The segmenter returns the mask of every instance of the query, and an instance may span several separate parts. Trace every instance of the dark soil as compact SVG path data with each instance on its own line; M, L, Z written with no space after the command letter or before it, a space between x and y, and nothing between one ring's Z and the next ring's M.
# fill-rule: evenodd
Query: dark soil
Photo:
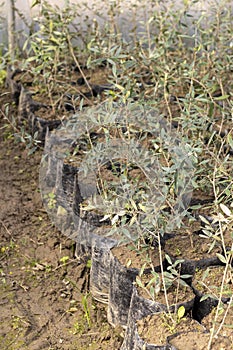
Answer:
M39 188L38 173L42 151L38 151L29 157L24 145L15 142L13 131L1 112L0 121L1 134L0 139L0 189L1 193L0 202L0 336L1 350L54 350L119 349L122 342L122 330L110 327L106 319L106 310L105 306L94 301L89 292L89 269L85 260L81 261L75 257L75 243L60 234L52 225L42 204ZM0 99L2 111L8 97L2 93Z

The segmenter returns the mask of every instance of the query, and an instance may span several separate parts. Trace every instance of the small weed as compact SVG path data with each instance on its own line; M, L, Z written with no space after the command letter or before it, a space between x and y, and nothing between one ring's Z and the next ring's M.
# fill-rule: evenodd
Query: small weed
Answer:
M88 300L89 297L90 299L90 294L88 293L84 294L86 295L82 295L81 304L83 308L85 318L87 322L89 328L91 328L91 312Z
M73 326L73 328L70 332L75 335L77 334L78 335L82 335L86 330L86 321L84 320L80 320L82 321L76 321Z
M65 263L66 265L69 260L70 259L69 256L62 256L64 257L60 258L60 262L64 265Z
M0 70L0 86L3 86L4 84L7 73L6 70Z
M22 318L18 316L13 316L12 319L12 323L11 321L12 327L14 330L18 330L22 328Z
M183 321L181 320L185 320L184 316L185 314L185 308L184 306L180 306L176 313L171 315L173 316L171 318L170 315L165 313L162 313L163 325L168 330L170 334L174 334L176 331L177 325L178 325Z
M48 193L50 194L44 196L44 200L45 199L47 200L47 204L49 209L54 209L56 205L57 200L56 199L56 195L52 192Z
M92 326L91 315L91 307L95 307L93 305L89 305L91 301L89 300L91 297L90 293L86 293L82 295L81 303L83 310L83 319L74 323L73 329L71 332L74 334L80 334L80 335L87 331L87 327L89 330ZM77 308L75 306L75 308L77 312Z
M11 239L8 245L5 245L0 248L0 253L3 255L7 255L11 253L12 252L17 252L19 251L19 247L15 242L13 239Z

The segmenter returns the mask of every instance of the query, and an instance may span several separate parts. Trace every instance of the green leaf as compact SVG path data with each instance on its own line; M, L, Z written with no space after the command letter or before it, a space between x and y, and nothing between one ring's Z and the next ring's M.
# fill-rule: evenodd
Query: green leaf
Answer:
M140 209L141 210L146 213L147 212L147 208L143 205L140 203L138 205Z
M60 262L64 264L68 262L69 260L69 256L62 256L64 257L60 258Z
M155 290L153 286L151 286L150 289L150 294L153 299L155 295Z
M102 222L110 218L112 216L109 214L105 214L103 218L98 221L101 222Z
M169 264L172 265L172 263L171 259L169 255L165 254L165 257Z
M146 263L144 263L139 272L139 276L140 278L143 274L146 266Z
M86 63L87 68L90 68L92 60L92 58L93 57L89 56Z
M216 255L222 263L227 264L227 262L224 256L218 253L216 253Z
M184 279L190 278L193 276L189 274L186 274L179 276Z
M206 218L201 215L199 215L200 220L204 223L208 225L210 225L210 223Z
M211 117L213 116L214 108L214 103L211 102L209 105L209 107L208 116Z
M89 268L91 268L92 262L90 259L86 262L86 267Z
M177 312L178 318L180 319L184 316L185 312L185 307L184 306L180 306Z
M223 214L226 214L229 218L232 214L230 210L225 204L221 203L220 202L220 206L221 210L225 213Z
M214 296L210 294L205 294L207 295L202 296L200 300L200 302L201 302L209 298L211 298L214 299L212 298L217 299L215 298L214 297Z
M192 210L196 210L202 208L202 205L201 204L197 204L197 205L190 206L191 211Z
M136 281L137 285L141 288L144 288L143 284L139 276L136 277Z
M128 238L131 239L132 238L130 233L129 230L123 227L121 230L124 235Z
M228 98L229 98L230 95L221 95L223 96L215 97L214 99L215 101L219 101L224 100Z
M126 89L122 86L118 84L114 84L116 88L120 90L122 92Z
M112 65L112 72L114 77L118 76L117 75L116 65L114 65L116 64Z
M40 5L41 4L41 0L34 0L31 6L31 8L35 7L36 5Z
M116 215L112 218L111 223L113 225L119 220L119 216L117 215Z
M36 56L32 56L28 58L27 57L27 62L32 62L36 60Z
M133 208L137 211L137 206L134 200L132 199L130 199L130 202Z
M135 214L131 219L129 225L130 226L131 226L135 223L136 219L136 218Z
M233 140L231 135L230 132L227 136L227 142L232 149L233 149Z

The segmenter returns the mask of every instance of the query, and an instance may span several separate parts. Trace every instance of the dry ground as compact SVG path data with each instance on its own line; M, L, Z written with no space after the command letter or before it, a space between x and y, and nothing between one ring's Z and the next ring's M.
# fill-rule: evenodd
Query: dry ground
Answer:
M76 259L74 255L75 247L74 242L61 235L51 223L42 205L38 184L38 173L42 150L30 156L23 145L14 141L11 127L5 127L6 121L1 113L0 121L0 239L0 350L54 350L119 349L122 341L121 330L113 330L106 321L106 309L103 305L95 303L88 291L89 270L85 262ZM6 96L0 95L0 103L3 110L6 102Z

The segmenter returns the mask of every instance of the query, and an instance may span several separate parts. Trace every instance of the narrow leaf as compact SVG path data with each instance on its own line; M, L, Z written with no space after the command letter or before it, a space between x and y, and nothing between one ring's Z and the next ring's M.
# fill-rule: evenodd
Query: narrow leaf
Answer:
M218 253L216 254L218 258L222 263L227 264L227 262L224 256Z
M132 199L130 199L131 204L135 210L137 210L137 206L134 200Z
M227 206L222 203L220 203L220 207L221 209L224 213L225 214L228 216L231 216L232 214L230 210Z
M144 287L141 280L139 276L136 277L136 282L139 287L142 288Z
M229 98L230 95L221 95L223 96L215 97L214 99L215 101L219 101L224 100L228 98Z
M204 223L208 225L210 225L210 223L206 218L201 215L199 215L200 220Z
M233 149L233 140L231 135L230 132L227 136L227 142L232 149Z

